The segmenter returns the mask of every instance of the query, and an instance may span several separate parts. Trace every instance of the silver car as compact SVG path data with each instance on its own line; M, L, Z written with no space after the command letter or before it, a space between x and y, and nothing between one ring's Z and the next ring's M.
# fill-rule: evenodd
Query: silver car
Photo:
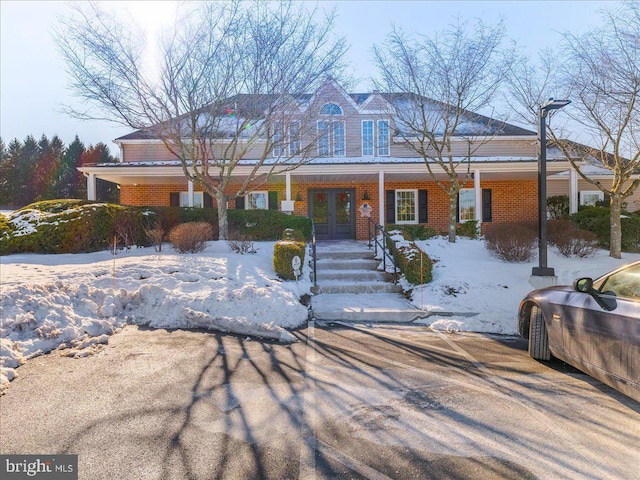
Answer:
M519 308L518 329L521 336L528 339L530 356L540 360L549 360L552 355L640 402L640 261L625 266L596 279L580 278L572 286L555 286L532 291L522 301Z

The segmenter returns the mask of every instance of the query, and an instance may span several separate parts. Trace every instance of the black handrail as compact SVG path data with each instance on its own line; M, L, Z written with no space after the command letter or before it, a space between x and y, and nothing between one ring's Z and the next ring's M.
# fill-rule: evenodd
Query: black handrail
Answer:
M313 274L313 286L317 286L316 278L317 278L316 262L317 258L316 253L316 241L315 226L313 220L311 220L312 247Z
M387 257L393 266L393 272L394 284L396 284L398 277L397 272L398 272L395 259L396 255L395 243L392 239L390 235L386 232L382 226L377 224L369 217L368 222L369 242L368 244L369 248L374 247L374 254L375 258L378 258L378 248L379 246L382 250L383 271L387 271L386 265ZM379 238L379 234L382 234L382 243ZM373 226L373 236L371 231Z

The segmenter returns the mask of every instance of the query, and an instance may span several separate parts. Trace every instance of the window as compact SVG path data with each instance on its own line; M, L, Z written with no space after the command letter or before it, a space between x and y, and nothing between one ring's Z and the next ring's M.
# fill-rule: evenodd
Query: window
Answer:
M268 191L255 191L250 193L245 196L245 209L250 210L264 209L265 210L269 208L268 199Z
M388 121L384 120L378 120L375 124L377 128L377 135L374 134L374 120L364 120L362 123L362 156L372 156L376 155L381 156L389 156L390 152L390 131ZM376 139L374 143L374 138Z
M362 156L374 156L374 122L371 120L364 120L362 123Z
M396 190L396 224L418 223L417 216L416 200L417 198L417 190Z
M475 211L475 193L474 189L461 189L459 193L459 221L463 222L476 220Z
M318 155L322 157L333 156L345 156L345 130L344 121L331 121L323 120L318 122Z
M594 284L594 288L598 290L602 294L631 299L640 300L640 265L636 265L613 274Z
M377 124L378 130L377 142L378 156L390 156L389 144L390 146L390 134L389 123L384 120L378 120Z
M203 192L194 192L194 202L193 207L197 207L202 208L203 206ZM180 206L183 207L189 206L189 192L180 192Z
M604 196L603 192L598 190L599 191L584 191L580 192L580 205L595 205L599 201L604 201Z
M319 113L322 115L343 115L343 112L340 106L336 104L332 103L327 103L322 106Z
M279 157L286 155L287 151L290 156L297 155L300 151L300 121L291 121L287 130L280 122L274 123L273 146L273 157Z

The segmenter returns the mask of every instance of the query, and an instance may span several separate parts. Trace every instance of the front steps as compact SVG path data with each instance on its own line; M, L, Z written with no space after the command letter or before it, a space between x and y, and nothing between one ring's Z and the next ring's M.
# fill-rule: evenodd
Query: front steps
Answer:
M402 288L392 283L391 275L377 269L379 261L375 260L373 251L364 242L350 241L338 241L317 243L317 264L317 285L311 289L314 294L311 300L312 315L317 320L359 322L410 322L424 315L422 311L412 306L402 294Z

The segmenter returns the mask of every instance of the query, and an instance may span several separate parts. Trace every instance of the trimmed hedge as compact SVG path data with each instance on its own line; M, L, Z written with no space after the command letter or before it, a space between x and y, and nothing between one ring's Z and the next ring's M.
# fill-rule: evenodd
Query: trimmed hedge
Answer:
M281 278L285 280L296 280L292 266L292 261L295 256L299 256L301 260L301 270L303 269L305 257L306 244L302 242L287 240L280 240L274 246L274 251L273 264L275 273Z
M386 226L385 229L387 232L396 231L400 231L402 234L405 240L409 241L420 240L424 240L435 237L437 234L435 230L422 224L399 224L401 225L392 224Z
M601 245L608 249L610 245L610 208L602 206L582 206L579 211L571 216L571 220L575 223L578 228L592 232L596 234ZM622 250L628 252L640 252L640 217L634 213L623 211L621 221L622 236L621 243Z
M396 263L405 276L408 282L414 285L425 284L430 282L433 278L432 274L433 262L427 254L417 247L415 243L411 242L410 244L397 247L396 252Z

